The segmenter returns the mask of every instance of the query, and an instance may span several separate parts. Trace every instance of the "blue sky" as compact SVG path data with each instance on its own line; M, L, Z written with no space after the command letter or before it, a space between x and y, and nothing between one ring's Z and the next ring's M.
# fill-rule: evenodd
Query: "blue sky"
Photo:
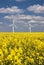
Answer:
M43 32L44 30L44 0L0 0L0 29L1 33L3 31L8 31L6 32L12 31L13 25L13 20L14 22L14 31L23 31L27 32L30 31L30 27L29 24L31 24L31 31L38 31L36 32L41 31Z

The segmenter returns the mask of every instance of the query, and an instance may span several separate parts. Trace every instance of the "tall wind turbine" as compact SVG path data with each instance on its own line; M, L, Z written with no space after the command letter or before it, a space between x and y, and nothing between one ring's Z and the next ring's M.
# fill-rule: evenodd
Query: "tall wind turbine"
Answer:
M14 22L10 25L8 26L12 27L12 31L14 32L14 25L15 27L14 23L15 21L14 20L14 16L12 16L12 22Z
M14 20L14 16L12 16L12 22L14 22L10 25L8 26L12 27L12 32L14 32L15 28L17 28L15 24L15 23L16 20Z
M5 19L12 20L12 24L9 25L9 27L12 27L12 32L14 32L16 30L14 29L18 27L15 25L15 21L17 20L17 17L14 17L14 15L11 16L8 16L4 17Z

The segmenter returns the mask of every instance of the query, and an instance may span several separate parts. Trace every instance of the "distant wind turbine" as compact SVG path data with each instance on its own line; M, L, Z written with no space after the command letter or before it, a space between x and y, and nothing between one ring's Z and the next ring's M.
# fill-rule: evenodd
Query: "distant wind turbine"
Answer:
M30 32L32 31L32 27L34 27L30 24L32 23L25 23L25 25L29 28Z
M32 31L32 27L39 26L44 26L44 21L42 22L40 22L28 21L26 24L28 27L31 33Z

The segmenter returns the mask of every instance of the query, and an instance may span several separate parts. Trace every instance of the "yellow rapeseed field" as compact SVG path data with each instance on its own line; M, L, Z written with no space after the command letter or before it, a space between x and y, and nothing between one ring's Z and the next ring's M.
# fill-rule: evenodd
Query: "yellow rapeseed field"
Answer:
M34 32L36 33L31 32L33 33L25 32L13 32L15 33L11 32L0 32L0 65L44 65L44 31L43 33L39 32L41 33L37 32L39 33Z

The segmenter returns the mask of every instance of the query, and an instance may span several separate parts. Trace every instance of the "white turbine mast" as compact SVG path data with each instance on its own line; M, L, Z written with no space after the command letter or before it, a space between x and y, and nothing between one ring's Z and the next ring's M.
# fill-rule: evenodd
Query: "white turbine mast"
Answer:
M14 33L14 25L15 27L14 22L14 16L13 19L13 26L12 29Z
M10 25L12 28L12 32L14 32L15 24L14 16L12 14L12 24Z
M31 33L31 31L32 27L31 29L32 26L29 22L29 29Z
M31 33L32 31L32 26L30 21L28 21L28 26Z

